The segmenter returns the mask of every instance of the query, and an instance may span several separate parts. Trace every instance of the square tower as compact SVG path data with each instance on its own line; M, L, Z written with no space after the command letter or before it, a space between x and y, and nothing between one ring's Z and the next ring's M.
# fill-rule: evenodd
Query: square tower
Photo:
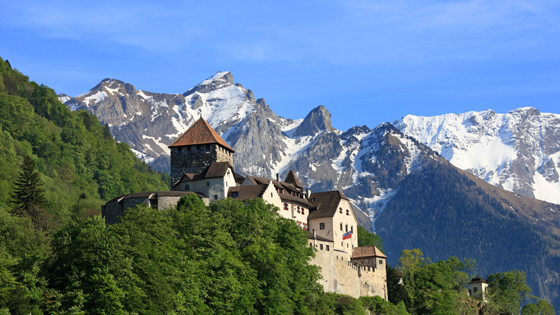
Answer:
M228 162L233 168L233 155L234 151L217 133L203 118L200 118L175 141L169 147L171 155L171 185L175 184L185 173L198 174L214 162Z

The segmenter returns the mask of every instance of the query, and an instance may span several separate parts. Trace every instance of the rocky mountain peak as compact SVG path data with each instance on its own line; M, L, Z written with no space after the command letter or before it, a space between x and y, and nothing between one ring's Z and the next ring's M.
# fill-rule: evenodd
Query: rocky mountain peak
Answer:
M216 74L203 81L183 94L185 97L194 93L195 92L204 93L208 93L227 86L234 84L233 79L233 75L228 71L223 72L219 71Z
M334 129L331 124L331 114L322 104L312 110L305 118L303 122L299 125L294 134L295 137L314 135L322 131L333 131Z
M535 108L531 107L522 107L524 108L519 108L512 111L512 113L530 116L538 116L541 114L539 110Z

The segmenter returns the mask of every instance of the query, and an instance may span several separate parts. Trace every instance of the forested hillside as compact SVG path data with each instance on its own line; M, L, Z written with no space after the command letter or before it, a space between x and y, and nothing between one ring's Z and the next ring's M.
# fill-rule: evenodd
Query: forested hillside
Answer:
M554 301L555 306L559 304L558 298L560 281L558 274L560 258L556 253L560 247L558 237L548 231L542 233L537 226L526 222L511 208L484 190L471 179L446 161L435 161L404 178L398 191L388 204L376 222L377 231L384 241L385 248L390 251L389 256L391 265L396 265L399 253L404 249L419 248L435 261L447 259L452 256L475 259L478 263L477 272L483 275L504 270L524 270L527 274L527 281L536 295Z
M11 67L6 61L0 59L0 207L4 211L11 210L10 195L13 189L12 184L18 175L21 164L26 156L30 156L36 163L46 190L46 211L59 221L64 221L72 216L91 215L98 212L103 201L122 194L152 190L168 190L163 176L153 171L130 151L128 145L115 141L107 128L99 123L96 117L85 111L73 112L60 102L52 89L30 81L27 77Z

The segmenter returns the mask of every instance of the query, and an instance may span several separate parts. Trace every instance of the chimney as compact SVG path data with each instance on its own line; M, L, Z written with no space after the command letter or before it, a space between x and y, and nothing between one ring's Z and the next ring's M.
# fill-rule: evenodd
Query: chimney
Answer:
M316 239L316 232L314 228L313 231L313 239Z
M276 180L279 181L280 181L279 177L279 173L277 173L276 176Z
M306 196L307 194L307 199L310 199L310 197L312 193L313 192L309 189L307 189L307 193Z

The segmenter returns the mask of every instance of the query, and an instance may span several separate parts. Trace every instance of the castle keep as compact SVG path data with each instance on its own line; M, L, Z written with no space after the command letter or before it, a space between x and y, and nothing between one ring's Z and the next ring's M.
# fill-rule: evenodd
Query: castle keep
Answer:
M290 170L283 182L277 174L276 179L248 175L244 177L234 172L233 164L233 150L211 127L204 119L200 118L169 147L171 151L171 164L172 192L151 192L127 195L115 198L103 205L102 212L108 225L118 222L118 217L129 207L142 203L160 209L176 203L182 195L195 194L208 205L210 201L226 198L245 200L260 198L278 208L278 215L295 221L308 235L308 245L316 249L316 255L310 262L321 267L321 283L325 291L346 294L354 297L378 295L387 300L386 256L374 246L359 248L357 230L358 223L349 199L341 191L332 191L313 193L299 182L295 173Z
M198 174L208 167L214 162L228 162L233 168L233 155L234 151L208 124L205 120L201 118L197 121L182 135L173 143L169 147L171 155L171 182L176 183L185 174Z

